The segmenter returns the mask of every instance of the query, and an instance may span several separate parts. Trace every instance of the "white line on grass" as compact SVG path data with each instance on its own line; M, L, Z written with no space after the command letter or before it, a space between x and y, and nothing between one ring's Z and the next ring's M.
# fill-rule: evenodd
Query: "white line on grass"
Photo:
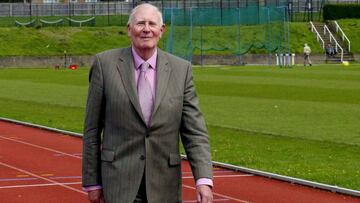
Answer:
M16 167L2 162L0 162L0 165L16 170L29 175L32 176L33 176L46 181L54 184L68 189L73 191L78 192L82 194L87 195L87 193L83 191L73 188L62 183L57 182L50 179L46 178L43 177L30 172Z

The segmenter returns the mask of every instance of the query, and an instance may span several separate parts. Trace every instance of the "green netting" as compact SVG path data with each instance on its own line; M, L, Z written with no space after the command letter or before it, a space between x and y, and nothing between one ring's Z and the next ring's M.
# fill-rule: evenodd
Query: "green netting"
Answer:
M39 23L40 22L42 26L61 26L63 25L64 19L61 18L61 19L50 21L42 19L39 19Z
M170 24L170 31L166 43L166 48L169 52L191 61L193 55L197 55L201 56L208 55L227 55L240 56L247 53L254 53L269 54L270 57L276 53L287 53L289 49L289 32L287 14L285 7L277 7L249 6L241 8L191 8L187 9L171 8L163 10L163 16L166 24Z
M80 27L85 25L90 26L95 26L95 22L96 18L95 16L84 20L77 20L69 18L66 19L70 22L71 27L72 26L78 26Z
M23 27L25 26L26 27L31 27L35 25L36 21L36 19L34 19L28 22L20 22L16 20L15 21L15 25L20 27L24 26Z

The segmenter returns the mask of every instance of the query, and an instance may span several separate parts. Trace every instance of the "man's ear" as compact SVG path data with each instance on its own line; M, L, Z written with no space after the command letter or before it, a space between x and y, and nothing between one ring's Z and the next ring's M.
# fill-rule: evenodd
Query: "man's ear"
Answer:
M166 27L164 23L163 26L162 24L160 31L161 29L161 33L160 38L162 37L165 31L165 27Z
M130 25L128 23L127 28L127 33L128 37L131 37L130 32Z

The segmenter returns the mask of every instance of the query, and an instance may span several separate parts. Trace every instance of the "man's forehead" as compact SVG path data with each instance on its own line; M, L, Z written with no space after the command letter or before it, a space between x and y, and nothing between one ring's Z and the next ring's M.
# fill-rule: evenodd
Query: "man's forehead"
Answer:
M154 22L158 22L156 21L159 19L149 18L149 16L135 16L134 20L137 22L140 21Z
M135 12L134 16L135 18L144 17L151 17L158 16L157 10L153 8L149 7L151 8L140 8Z

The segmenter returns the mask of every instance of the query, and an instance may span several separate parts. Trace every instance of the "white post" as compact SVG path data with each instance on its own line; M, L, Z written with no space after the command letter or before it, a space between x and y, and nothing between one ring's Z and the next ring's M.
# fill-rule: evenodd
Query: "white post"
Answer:
M276 64L278 67L279 63L279 56L276 54L275 53L276 59Z
M292 60L291 65L295 65L295 54L294 53L290 55L292 55Z
M284 59L284 65L290 65L290 59L289 61L290 57L289 59L289 55L290 54L286 53Z

